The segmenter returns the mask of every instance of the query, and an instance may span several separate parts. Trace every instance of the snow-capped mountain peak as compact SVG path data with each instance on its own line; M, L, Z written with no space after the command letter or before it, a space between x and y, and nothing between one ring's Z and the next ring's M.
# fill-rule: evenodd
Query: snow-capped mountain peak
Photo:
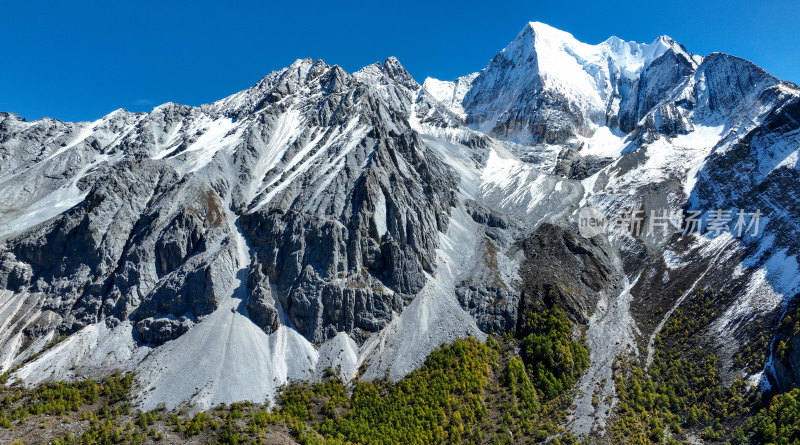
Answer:
M536 66L541 70L555 76L560 74L569 76L564 79L567 84L573 79L574 73L570 73L566 66L574 68L572 61L561 67L555 62L565 62L564 56L574 60L579 67L596 80L596 73L602 70L604 65L610 65L624 75L633 76L637 75L653 61L670 50L682 53L688 57L688 53L670 37L665 35L657 37L650 43L640 43L632 41L626 41L616 36L612 36L598 44L589 44L579 41L571 34L540 22L530 22L501 53L512 53L515 60L532 59L536 55L540 61Z
M539 22L529 22L515 39L493 58L485 69L476 74L460 78L453 82L426 80L426 89L457 114L465 118L470 126L484 132L519 142L562 142L574 135L590 136L600 127L620 128L627 132L649 110L642 107L655 105L655 98L642 98L640 92L646 88L646 71L665 54L694 69L699 62L681 46L667 36L661 36L649 43L635 43L612 37L598 44L582 43L570 34ZM676 81L686 76L688 72L666 73ZM676 63L669 62L667 68L675 71Z

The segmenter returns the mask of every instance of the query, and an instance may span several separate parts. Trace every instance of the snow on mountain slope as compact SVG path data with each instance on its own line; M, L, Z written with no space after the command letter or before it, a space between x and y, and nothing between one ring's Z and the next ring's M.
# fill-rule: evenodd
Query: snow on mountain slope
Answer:
M665 36L645 45L613 38L592 46L541 23L531 23L482 70L448 83L429 78L420 86L394 57L352 73L308 58L266 76L249 89L199 108L166 103L145 114L117 111L94 122L73 124L44 119L30 123L13 114L0 114L0 360L3 371L24 363L14 376L27 384L125 370L136 371L142 384L135 395L143 408L188 403L198 408L245 399L271 401L276 388L290 379L316 378L329 368L351 380L366 365L362 378L402 376L419 366L432 349L463 336L512 331L535 301L555 299L586 332L592 363L578 385L568 427L579 436L603 430L614 403L614 385L607 384L615 358L632 350L646 362L656 335L682 299L679 295L695 286L733 289L731 300L721 303L707 333L719 355L725 377L784 384L787 374L767 362L750 374L732 360L757 331L771 329L797 294L797 204L800 92L746 61L722 54L696 57ZM589 239L577 235L577 214L586 205L613 217L625 210L644 210L644 227L652 222L650 211L742 209L764 211L762 236L715 238L705 235L631 233L619 228ZM63 333L67 339L47 350L49 340Z
M647 45L626 43L614 38L595 46L576 43L569 35L539 24L531 24L471 82L459 105L453 106L454 85L427 80L425 86L440 102L462 116L470 126L497 137L530 143L530 147L515 150L510 156L494 152L486 158L485 182L482 186L497 193L484 194L484 203L506 214L532 212L532 221L557 221L570 226L578 207L588 204L613 217L628 209L642 208L646 228L651 211L675 212L687 206L705 211L718 208L756 208L745 196L758 196L756 184L767 179L765 173L786 183L793 180L798 144L794 139L796 123L792 104L798 89L773 77L751 63L728 55L714 54L706 58L693 56L666 37ZM639 239L621 233L610 238L621 256L628 276L650 270L632 291L631 312L654 312L653 305L664 305L664 300L652 301L647 295L686 290L696 285L720 288L750 281L750 287L720 314L719 325L732 326L731 331L713 333L727 367L746 333L775 316L775 302L791 302L798 290L777 277L768 282L758 279L777 264L794 267L784 253L766 255L741 270L722 271L741 261L741 252L753 249L751 240L734 240L714 252L682 248L676 263L682 265L655 281L659 261L643 261L641 249L661 251L681 238L645 234ZM605 368L591 368L582 382L582 397L576 398L577 410L569 426L581 436L605 424L601 421L611 408L603 401L597 406L588 405L586 396L595 392ZM553 141L561 150L554 168L524 155ZM785 222L794 217L794 197L779 208L760 197L761 208L772 208L772 217ZM592 359L610 360L625 349L592 346ZM655 336L660 328L638 318L632 328L643 336ZM610 329L625 333L632 327L620 316L612 318ZM773 304L752 304L753 294L774 295ZM776 221L765 223L778 233L795 233L793 229ZM558 204L537 213L535 203L552 201ZM687 265L690 260L704 265L705 271ZM578 189L577 201L563 190ZM712 259L725 257L725 266ZM694 278L686 284L682 276ZM599 328L590 321L590 330ZM781 239L797 239L793 234ZM528 159L527 164L513 160Z
M423 84L423 88L427 91L437 100L460 117L465 118L466 114L463 104L466 94L470 91L472 83L480 73L474 73L459 78L451 82L438 80L433 78L426 78Z
M680 65L672 63L663 70L659 64L650 70L656 60L667 54L667 59L675 59L689 67L697 66L695 59L669 37L661 36L649 44L629 43L613 37L595 46L577 41L572 35L538 22L532 22L479 73L459 79L453 83L443 83L429 78L424 85L438 99L458 114L464 116L469 125L485 133L521 142L564 142L575 136L590 137L602 127L622 128L626 131L657 101L660 94L683 75ZM657 88L648 81L651 77L656 78Z
M0 237L32 227L65 211L81 201L86 196L86 189L79 183L99 165L117 155L108 149L118 144L133 131L140 117L122 110L118 110L103 118L91 123L67 124L49 119L42 119L32 123L24 122L17 116L3 113L0 117L0 128L9 135L3 143L6 149L0 156L0 184L4 191L0 199Z
M365 357L353 340L344 341L351 354L340 354L338 347L349 334L362 343L397 315L436 273L438 233L447 230L453 176L395 113L410 110L417 85L394 58L351 75L317 61L303 60L262 80L252 89L198 109L167 103L146 114L115 113L76 130L63 125L64 144L49 151L25 182L17 171L31 166L12 158L4 164L2 181L23 189L31 178L49 178L42 163L53 163L64 169L67 156L89 144L93 148L58 186L65 190L80 184L65 213L56 208L34 219L39 204L28 205L4 234L4 287L8 287L3 350L6 368L14 367L47 341L26 345L25 336L63 332L74 335L19 373L31 385L56 375L89 375L109 369L137 370L153 387L141 388L140 401L144 406L190 402L202 407L249 398L270 400L275 388L290 378L314 377L318 361L352 376ZM464 331L463 322L470 319L454 299L449 307L425 309L434 318L445 309L455 321L436 325L447 336L451 331L482 336L478 329ZM113 361L92 352L102 336L114 337L118 348L129 348L132 352ZM438 334L409 354L417 360L442 343ZM71 262L54 271L46 267L65 251L73 252ZM335 313L327 300L338 293L341 304L355 300ZM345 255L345 248L364 252L363 257ZM27 126L13 115L13 131ZM402 190L387 181L403 180ZM96 247L77 240L93 239Z

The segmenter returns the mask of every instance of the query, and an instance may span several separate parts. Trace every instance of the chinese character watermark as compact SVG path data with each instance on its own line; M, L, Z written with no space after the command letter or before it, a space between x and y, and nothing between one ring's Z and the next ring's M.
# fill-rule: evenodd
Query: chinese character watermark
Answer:
M583 237L590 238L606 232L610 229L617 231L626 232L632 236L654 236L659 234L665 237L679 232L682 236L706 234L715 237L727 232L736 237L757 236L760 232L760 217L764 214L758 209L750 213L742 209L735 211L730 209L692 210L684 210L670 211L666 209L652 209L648 212L640 208L624 208L614 216L607 215L599 210L589 207L582 207L578 213L578 231Z

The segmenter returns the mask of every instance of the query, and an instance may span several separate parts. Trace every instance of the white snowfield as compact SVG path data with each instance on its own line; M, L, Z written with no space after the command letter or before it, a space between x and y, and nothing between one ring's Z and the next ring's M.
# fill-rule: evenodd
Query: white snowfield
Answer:
M574 230L578 208L589 205L610 214L639 203L648 188L656 184L666 191L657 195L669 208L704 204L696 186L709 176L709 159L727 153L742 134L758 126L773 109L756 93L743 98L732 113L712 107L703 57L692 55L666 36L645 45L613 37L597 45L582 44L566 33L534 21L495 58L517 62L502 68L498 63L449 83L433 79L405 90L407 97L392 97L393 113L405 120L422 145L454 170L460 181L446 233L439 233L436 263L423 288L405 309L360 345L343 331L317 346L300 334L281 311L282 326L269 336L249 319L247 277L253 256L233 211L253 212L270 205L299 182L315 191L304 208L309 211L333 205L330 194L342 169L363 169L364 165L348 165L349 154L369 136L371 116L357 115L335 127L323 128L305 119L304 98L321 92L291 86L278 102L282 114L266 116L256 109L247 119L223 114L221 110L250 110L263 101L259 86L278 77L275 73L251 89L198 109L167 103L144 115L117 111L92 123L64 124L65 144L26 158L29 167L23 174L0 169L0 242L38 226L82 202L89 190L81 181L103 165L120 161L125 155L115 147L129 135L147 130L153 135L146 157L171 164L184 177L228 184L224 220L235 234L235 245L220 253L238 274L218 308L182 335L157 347L137 343L129 320L109 329L103 322L86 327L45 351L54 331L23 349L21 331L31 321L47 316L27 293L0 289L0 370L25 363L12 377L31 386L49 380L103 375L113 370L134 371L141 386L134 395L142 410L186 404L198 409L244 400L273 403L275 391L290 380L315 380L331 368L349 381L365 366L362 378L400 378L421 365L432 350L461 337L487 338L456 298L455 287L481 260L481 227L467 214L467 199L509 218L525 231L548 221ZM620 354L635 350L640 331L631 313L632 290L647 273L624 274L621 259L634 241L623 233L608 238L620 255L616 272L622 279L614 294L602 294L585 331L592 357L590 368L580 381L569 426L579 437L603 428L615 401L611 364ZM768 233L735 272L750 281L745 291L714 325L722 341L732 341L738 325L785 302L800 290L797 257ZM554 93L582 113L580 131L563 142L532 142L533 133L524 127L501 135L494 129L512 111L526 110L526 94ZM642 134L625 133L607 116L618 117L629 86L663 55L672 51L695 73L659 95L660 102L636 118ZM704 257L732 261L745 249L740 239L698 237L690 250L677 250L654 238L643 241L665 265L665 281L691 265L686 253L701 251ZM780 168L798 169L800 137L793 133L757 139L753 146L758 152L757 178L734 172L735 180L760 182ZM571 177L557 171L568 149L599 164L584 177ZM519 257L509 250L498 254L498 267L511 288L518 279ZM372 218L380 237L387 233L387 196L381 195ZM316 76L317 62L298 61L285 72ZM647 337L648 351L637 351L650 363L655 338L667 317ZM259 135L248 127L255 118L267 121L271 131ZM355 79L378 79L374 66L356 73ZM42 174L57 164L71 166L63 176ZM780 85L780 100L798 96L798 90ZM254 149L254 158L239 159L243 145ZM667 122L685 126L679 132L662 131ZM17 124L21 133L47 122ZM769 218L788 218L777 204ZM748 377L753 384L767 382L760 373ZM174 110L182 110L181 121L167 119ZM711 264L695 283L700 283L718 264ZM591 403L594 394L603 394L597 407ZM30 175L32 183L18 181L21 174ZM721 189L716 196L727 199L729 192ZM451 126L435 122L441 115ZM465 142L485 141L476 148ZM682 107L688 97L694 107ZM25 359L44 350L34 361ZM90 135L100 143L86 143ZM766 78L764 85L780 83Z

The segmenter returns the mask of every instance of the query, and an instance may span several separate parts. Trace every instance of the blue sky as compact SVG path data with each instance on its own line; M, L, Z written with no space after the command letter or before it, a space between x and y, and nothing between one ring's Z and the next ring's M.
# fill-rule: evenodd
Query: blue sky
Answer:
M0 0L0 111L15 112L30 120L45 116L72 121L96 119L118 108L145 112L166 101L197 105L210 102L248 87L273 70L286 66L299 57L321 58L350 72L394 54L420 82L427 76L448 80L480 69L519 32L527 21L537 20L569 32L586 43L598 43L613 34L627 40L648 42L666 33L695 53L725 52L749 59L780 77L800 84L800 32L800 1L664 1L649 5L643 2L553 1L502 2L498 1L399 1L383 6L376 2L301 1L294 4L228 0L224 2L199 1L182 3L168 1L106 2L52 2Z

